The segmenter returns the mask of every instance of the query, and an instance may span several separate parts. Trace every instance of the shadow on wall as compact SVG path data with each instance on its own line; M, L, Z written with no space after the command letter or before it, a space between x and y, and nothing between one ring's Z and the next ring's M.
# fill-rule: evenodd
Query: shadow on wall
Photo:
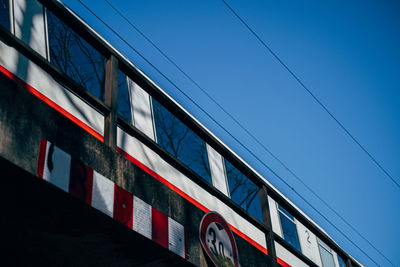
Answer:
M14 35L23 41L27 44L33 49L41 55L46 58L46 46L44 26L44 11L43 7L40 3L35 0L13 0L14 6L13 12L14 16ZM17 55L17 74L21 79L26 80L29 78L29 62L23 55Z

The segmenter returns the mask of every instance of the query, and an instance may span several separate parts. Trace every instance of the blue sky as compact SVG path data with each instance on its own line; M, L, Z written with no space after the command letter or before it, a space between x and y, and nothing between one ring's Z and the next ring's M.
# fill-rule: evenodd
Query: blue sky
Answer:
M216 0L188 1L113 1L113 4L226 109L293 171L393 262L400 267L399 243L400 235L400 190L364 153L221 2ZM395 1L248 1L231 0L227 1L292 70L398 182L400 182L400 72L400 3ZM86 4L148 59L214 117L218 121L307 199L376 261L382 266L391 265L331 212L288 172L241 129L102 0L86 0ZM375 265L283 184L216 125L134 52L102 25L75 0L63 1L198 118L319 224L347 251L366 266Z

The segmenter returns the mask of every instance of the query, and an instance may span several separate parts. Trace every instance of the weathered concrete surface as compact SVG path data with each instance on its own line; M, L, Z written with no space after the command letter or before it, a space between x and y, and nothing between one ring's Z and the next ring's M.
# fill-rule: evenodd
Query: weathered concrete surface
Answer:
M187 261L172 253L157 244L111 219L103 214L67 194L61 190L32 175L0 157L0 168L3 173L0 188L0 199L3 204L3 213L1 225L2 238L1 247L2 255L0 262L4 266L173 266L192 266Z
M122 156L111 149L27 91L28 90L0 73L0 156L12 162L36 177L39 144L41 139L46 139L141 199L185 226L188 232L189 262L199 266L207 265L198 239L199 233L199 224L204 213L163 184L149 175ZM121 266L125 263L132 265L130 259L125 262L124 256L116 252L107 258L107 249L118 251L126 251L126 256L135 248L140 248L144 238L135 234L121 245L112 243L116 240L113 234L100 234L103 230L107 232L108 227L125 227L106 217L99 219L102 215L97 213L91 208L70 198L64 192L64 204L60 206L53 206L49 200L49 206L43 202L40 209L32 209L38 211L42 210L47 211L38 214L29 224L44 226L30 235L18 237L22 243L28 242L37 249L32 248L29 252L51 262L58 260L58 254L62 260L58 262L76 263L72 255L78 258L86 254L85 249L87 245L93 246L93 257L105 261L112 259L118 261L121 256ZM267 266L268 257L241 238L235 235L238 247L241 266ZM73 221L74 227L70 227L62 221L76 217L85 216L86 212L97 218L88 224L85 220L89 219ZM168 250L162 248L153 251L152 255L155 260L171 254ZM68 246L57 249L58 239L66 242L76 249L72 249L71 253L65 253ZM12 176L15 187L24 186L25 193L29 191L24 182L16 176ZM47 199L53 199L53 191L58 192L55 187L50 190L39 191L43 198L48 194ZM12 210L24 206L23 201L16 205L9 201ZM95 220L98 230L93 233L89 227ZM126 231L134 231L119 229L116 234L122 237ZM29 227L21 218L20 226ZM45 231L47 225L52 230L51 234ZM73 205L75 209L70 209L67 205ZM92 232L88 241L85 237ZM28 212L34 217L36 212ZM58 226L61 234L57 236ZM24 199L29 203L29 197ZM55 215L49 217L46 213ZM49 251L45 244L49 244ZM70 259L66 259L68 254Z

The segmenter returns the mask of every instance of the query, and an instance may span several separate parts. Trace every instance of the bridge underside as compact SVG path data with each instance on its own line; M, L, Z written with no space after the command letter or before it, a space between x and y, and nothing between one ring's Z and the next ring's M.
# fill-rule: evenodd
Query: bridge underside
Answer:
M21 265L38 266L146 266L193 266L185 260L155 243L80 201L75 199L61 190L16 166L3 158L0 158L0 169L2 173L0 183L0 197L2 205L1 250L3 255L0 262L4 266L17 266Z

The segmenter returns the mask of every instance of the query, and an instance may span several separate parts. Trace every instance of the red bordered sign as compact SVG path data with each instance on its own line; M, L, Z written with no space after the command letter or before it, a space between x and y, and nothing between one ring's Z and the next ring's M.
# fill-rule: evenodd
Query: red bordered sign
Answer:
M221 267L226 267L230 266L239 267L239 260L237 247L234 239L233 234L230 229L228 224L221 215L215 212L209 212L204 215L200 224L200 239L202 246L206 252L209 257L216 266Z

